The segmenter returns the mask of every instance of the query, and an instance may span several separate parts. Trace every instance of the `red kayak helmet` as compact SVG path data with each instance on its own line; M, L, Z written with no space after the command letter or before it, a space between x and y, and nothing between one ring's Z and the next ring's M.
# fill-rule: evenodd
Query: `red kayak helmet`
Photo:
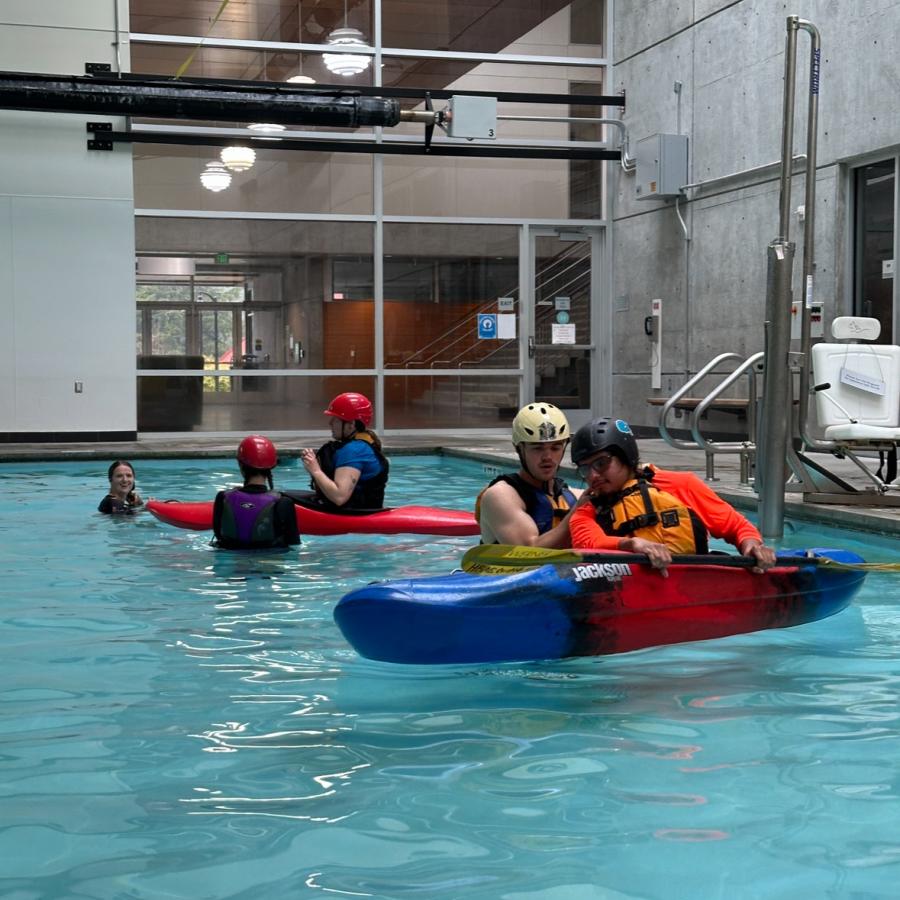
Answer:
M262 470L270 470L277 465L277 453L274 444L267 438L261 435L250 435L242 440L237 449L237 458L238 462L255 469Z
M371 423L373 418L373 408L371 403L364 395L354 392L346 392L338 395L333 399L325 411L325 415L332 416L347 422L353 422L360 419L367 428Z

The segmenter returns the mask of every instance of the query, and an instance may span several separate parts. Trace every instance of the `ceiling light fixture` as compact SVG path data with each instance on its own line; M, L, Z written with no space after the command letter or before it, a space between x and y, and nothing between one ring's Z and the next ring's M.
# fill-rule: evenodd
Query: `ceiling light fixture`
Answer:
M346 77L360 74L367 69L372 59L369 55L349 53L324 53L323 58L324 64L328 70L335 74ZM331 47L344 47L363 50L372 49L366 44L363 34L358 29L346 26L334 30L329 36L327 42Z
M226 168L218 161L212 161L206 164L206 167L200 178L202 185L207 189L214 192L219 192L226 189L231 183L232 177Z
M367 69L371 62L371 56L366 53L325 53L322 60L329 71L340 76L348 77L360 74ZM347 0L344 0L344 22L343 27L337 28L332 31L327 40L327 44L332 47L339 47L364 51L371 50L360 30L349 26Z
M297 84L314 84L317 82L312 77L302 74L298 74L288 78L286 82Z
M256 159L256 152L252 148L243 146L228 146L221 149L220 156L222 162L227 169L232 172L239 173L249 170L253 165Z

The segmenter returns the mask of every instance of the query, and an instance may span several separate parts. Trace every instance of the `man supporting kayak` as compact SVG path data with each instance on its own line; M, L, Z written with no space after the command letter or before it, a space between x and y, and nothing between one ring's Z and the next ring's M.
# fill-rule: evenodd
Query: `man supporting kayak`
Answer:
M237 458L244 482L242 488L220 491L216 496L213 509L213 527L217 546L224 549L257 549L283 547L300 544L294 502L273 489L272 470L277 464L277 452L271 441L260 435L251 435L242 440L237 450Z
M753 557L758 562L754 572L761 572L777 563L774 550L764 545L759 531L744 517L692 473L668 471L640 463L638 446L628 423L620 419L598 418L581 427L572 440L571 457L585 483L589 500L574 513L570 522L572 546L577 549L610 549L645 554L655 568L665 569L672 561L672 554L706 553L708 533L733 543L742 555Z
M583 491L571 489L557 474L571 435L567 420L562 411L552 404L537 401L522 407L512 422L512 441L519 458L520 468L516 474L498 476L480 493L476 501L475 514L480 526L482 543L499 543L551 548L570 547L569 519Z

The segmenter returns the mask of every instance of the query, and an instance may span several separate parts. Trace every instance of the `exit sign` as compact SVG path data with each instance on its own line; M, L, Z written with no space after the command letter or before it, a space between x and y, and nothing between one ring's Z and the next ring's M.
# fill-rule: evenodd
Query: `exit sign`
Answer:
M220 252L215 255L215 264L228 264L229 260L229 254L225 252Z

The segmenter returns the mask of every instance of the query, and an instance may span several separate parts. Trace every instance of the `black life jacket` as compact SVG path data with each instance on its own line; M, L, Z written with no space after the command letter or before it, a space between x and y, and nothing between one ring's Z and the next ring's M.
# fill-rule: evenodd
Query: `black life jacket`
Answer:
M329 479L334 480L336 468L335 463L335 455L339 448L345 445L348 440L363 440L369 444L381 467L379 474L365 481L359 479L351 496L343 506L338 506L326 498L311 479L311 486L322 506L334 511L353 509L381 509L384 505L384 495L389 473L389 461L376 446L371 436L366 432L358 432L346 440L333 440L323 445L317 452L317 459L322 470Z
M535 521L539 534L546 533L561 521L576 502L576 498L564 481L558 477L547 483L541 488L532 485L517 473L501 475L490 482L481 492L476 500L475 511L476 521L480 521L481 498L485 490L499 482L507 483L515 490L524 503L526 513Z
M704 524L697 514L676 497L651 485L652 470L646 469L639 477L626 483L620 492L609 498L591 498L596 511L596 521L607 535L621 537L637 537L663 544L672 552L678 554L708 554L708 534Z

